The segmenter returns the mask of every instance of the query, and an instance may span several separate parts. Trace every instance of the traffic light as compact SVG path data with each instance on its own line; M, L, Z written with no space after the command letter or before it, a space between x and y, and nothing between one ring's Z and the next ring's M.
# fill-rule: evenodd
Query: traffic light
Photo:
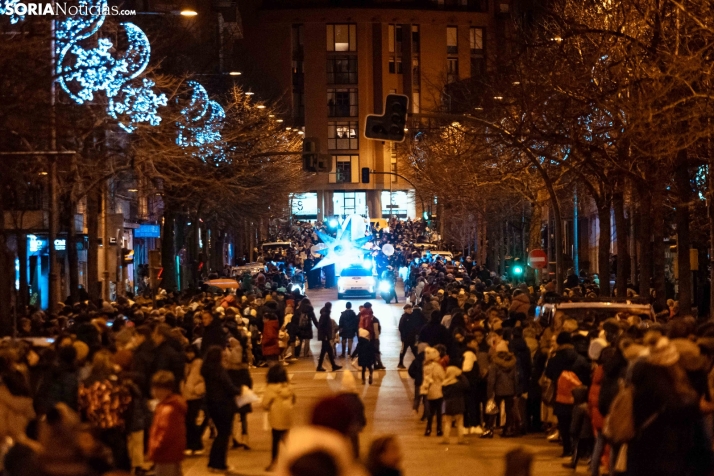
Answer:
M404 141L405 137L405 130L407 114L409 102L408 95L390 94L386 97L383 115L368 115L365 124L365 137L369 139L398 142Z
M367 167L365 167L361 169L361 182L364 184L369 184L370 182L370 169Z
M302 154L303 162L303 170L307 172L317 172L318 163L319 155L319 140L316 138L305 138L303 141L303 150Z
M523 273L523 267L519 264L515 264L512 269L512 273L514 277L518 277L522 275Z

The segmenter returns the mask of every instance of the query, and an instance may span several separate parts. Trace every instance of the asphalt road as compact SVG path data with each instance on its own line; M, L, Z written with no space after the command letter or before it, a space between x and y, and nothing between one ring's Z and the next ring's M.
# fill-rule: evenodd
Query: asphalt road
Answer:
M491 439L480 439L475 436L467 436L467 445L443 445L433 432L431 437L424 437L425 424L411 411L414 384L405 370L397 370L400 343L397 327L403 304L403 293L399 293L402 303L388 305L381 299L371 300L375 314L380 320L382 327L381 343L382 359L387 371L375 371L374 384L362 386L358 367L352 367L346 359L338 359L338 364L344 366L343 370L333 373L328 362L324 366L329 372L321 373L315 372L320 346L316 339L311 342L312 357L291 364L287 369L297 395L295 412L297 425L308 422L311 409L319 399L340 389L341 374L347 370L354 372L366 410L368 424L361 436L361 455L366 455L371 439L386 434L399 435L404 455L404 476L424 476L501 475L504 470L504 456L509 450L522 446L533 452L535 459L533 474L557 476L589 473L584 463L575 471L562 468L561 464L566 461L558 457L561 451L559 446L546 441L544 435L530 435L525 437L501 439L498 435ZM270 460L270 432L264 425L264 412L256 406L249 418L250 451L239 449L229 451L229 463L238 475L261 475ZM307 291L317 313L327 300L333 302L333 317L337 320L346 300L338 300L336 290ZM184 473L188 476L201 476L208 473L206 456L187 458L184 463ZM265 369L252 369L256 392L260 395L265 385ZM365 298L352 298L354 310L364 302ZM412 357L410 352L405 361L408 367ZM205 440L207 453L211 440Z

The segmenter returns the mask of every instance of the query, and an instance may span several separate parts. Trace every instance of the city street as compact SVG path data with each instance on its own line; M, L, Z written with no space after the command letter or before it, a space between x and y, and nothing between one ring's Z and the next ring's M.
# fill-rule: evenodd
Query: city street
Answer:
M540 434L517 438L502 439L497 436L492 439L480 439L475 436L467 437L468 446L440 444L440 438L423 436L425 426L412 412L413 382L405 371L396 370L400 345L397 327L404 303L387 305L383 299L371 300L375 314L382 324L381 347L386 371L376 371L373 385L365 385L360 394L365 404L368 423L361 437L361 455L365 456L371 440L376 436L393 433L399 436L404 454L404 472L405 476L462 475L502 475L505 453L518 446L525 446L535 454L534 475L571 475L574 471L561 468L560 446L546 442L544 435ZM329 363L324 363L327 373L316 373L315 369L320 347L316 339L311 346L313 358L301 359L290 366L288 372L298 397L295 412L296 424L308 421L311 409L320 398L332 392L339 391L343 371L331 372ZM270 432L263 428L264 412L254 405L254 411L249 418L250 451L239 449L229 451L229 463L238 474L253 475L262 474L270 459ZM329 300L333 303L333 317L337 320L346 300L336 300L336 290L321 290L307 291L316 312ZM186 476L200 476L209 473L206 466L207 456L185 459L184 468ZM252 369L256 392L260 395L265 384L266 369ZM339 358L337 363L354 372L359 387L363 387L356 368ZM355 308L364 301L363 297L350 300ZM579 474L585 474L586 466L580 465ZM404 362L408 366L412 356L410 352ZM210 440L205 440L207 453Z

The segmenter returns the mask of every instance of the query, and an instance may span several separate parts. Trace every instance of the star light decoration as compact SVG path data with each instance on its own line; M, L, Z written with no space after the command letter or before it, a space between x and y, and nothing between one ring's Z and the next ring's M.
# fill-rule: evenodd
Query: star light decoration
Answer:
M316 233L323 243L313 248L314 252L318 253L324 257L313 269L317 269L335 264L345 266L363 263L364 255L370 251L364 246L373 238L370 236L364 236L354 239L351 227L354 226L355 216L351 216L340 223L335 238L329 235L320 230L316 230Z
M192 149L191 153L205 162L210 162L217 165L226 160L224 151L226 145L222 137L223 124L226 116L224 110L220 104L210 99L206 90L201 84L195 81L187 81L187 86L191 91L191 95L187 105L181 109L182 116L176 124L178 129L176 144L185 149Z
M106 94L108 100L107 111L110 116L118 121L120 127L130 133L136 130L139 123L146 122L152 125L158 125L162 118L158 114L158 107L167 105L166 95L153 92L155 84L152 80L144 80L138 87L129 83L143 73L149 62L151 49L148 39L143 31L136 25L126 22L119 25L125 33L128 41L128 48L116 58L114 43L109 38L99 38L94 48L86 48L81 42L95 35L103 24L108 11L107 0L78 0L79 11L90 11L91 15L69 16L58 22L56 30L57 82L73 101L79 104L95 100L95 93L102 91Z

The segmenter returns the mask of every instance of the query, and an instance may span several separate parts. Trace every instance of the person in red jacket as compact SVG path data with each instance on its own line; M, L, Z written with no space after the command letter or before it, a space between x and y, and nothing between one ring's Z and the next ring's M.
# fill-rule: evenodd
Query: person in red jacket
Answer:
M280 353L279 336L279 323L277 315L273 313L265 313L263 323L262 346L262 352L267 361L278 361Z
M371 303L368 302L364 304L363 308L360 312L360 317L359 328L364 329L368 331L370 335L370 341L375 338L374 319L373 321L374 316Z
M187 403L180 395L173 393L175 379L172 373L167 371L159 371L152 377L151 386L152 394L159 402L155 410L149 438L149 459L155 463L155 476L182 476L182 464L186 447L186 432L185 417L187 410Z

